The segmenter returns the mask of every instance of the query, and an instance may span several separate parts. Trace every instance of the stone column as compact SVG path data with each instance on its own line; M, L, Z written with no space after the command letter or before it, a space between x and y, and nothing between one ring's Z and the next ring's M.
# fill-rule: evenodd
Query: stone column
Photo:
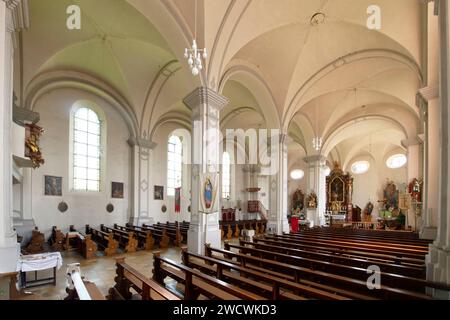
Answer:
M449 171L449 144L450 138L448 126L450 122L449 103L450 82L449 75L450 70L449 21L449 5L448 1L436 0L436 12L439 17L439 41L440 45L439 70L439 79L440 129L441 134L440 139L439 158L440 156L439 171L438 206L438 224L437 237L434 243L430 245L430 251L426 258L427 268L427 280L450 284L450 216L449 212L450 190L448 183L450 178ZM433 290L433 295L437 298L446 299L450 299L450 293L438 290Z
M436 209L437 198L436 193L438 176L437 165L438 167L437 150L437 142L439 134L438 111L439 106L437 104L439 95L439 91L437 87L426 87L419 90L417 98L417 105L421 111L424 124L423 143L423 176L422 213L420 231L420 238L434 240L437 234L436 219L437 207Z
M312 222L311 226L320 226L325 224L325 219L324 215L326 207L326 177L325 173L326 169L326 157L319 155L314 155L312 156L306 157L303 159L307 164L307 169L305 173L307 184L307 192L306 196L310 194L311 192L315 192L317 196L317 208L313 209L307 208L307 219Z
M151 212L150 210L151 192L150 188L151 184L150 170L151 164L151 151L157 145L149 140L141 138L133 138L128 141L131 148L132 175L131 180L132 187L130 196L131 208L130 224L131 223L135 225L150 224L154 223L154 219L150 216Z
M292 139L285 133L279 135L278 145L271 145L271 161L276 162L270 164L270 169L264 168L270 171L274 170L269 177L270 199L270 209L268 217L268 224L267 226L268 232L273 233L281 234L284 232L290 232L289 222L287 217L288 211L288 144ZM270 144L274 144L272 140Z
M192 195L190 227L188 233L188 247L190 251L200 254L204 254L204 247L205 243L209 243L213 247L221 247L221 238L219 224L220 198L220 186L217 192L216 202L219 200L218 211L208 214L200 213L200 205L199 194L203 190L200 179L200 173L218 173L221 161L220 148L220 111L228 104L229 100L210 89L203 87L199 87L186 97L183 102L186 106L192 110L192 125L193 129L192 138L192 173L191 188Z
M26 12L27 14L26 1L16 0L17 1L5 0L0 0L0 142L2 146L0 150L0 273L12 272L16 270L17 259L20 252L20 246L17 242L16 232L13 229L12 184L12 171L13 169L11 144L12 146L12 135L11 131L12 127L13 67L14 47L16 36L15 32L27 26Z
M407 167L407 181L408 185L414 178L421 180L423 176L423 146L422 139L418 136L416 137L404 140L401 142L403 147L407 149L407 156L408 160ZM412 207L407 212L406 222L406 226L411 226L413 230L418 230L418 226L420 223L420 217L416 217L416 208Z

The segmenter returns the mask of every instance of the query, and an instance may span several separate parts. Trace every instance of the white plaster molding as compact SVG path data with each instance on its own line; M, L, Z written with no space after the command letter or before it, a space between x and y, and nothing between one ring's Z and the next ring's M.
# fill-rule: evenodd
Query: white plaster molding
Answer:
M30 24L29 15L28 4L28 0L0 0L6 2L6 7L12 11L12 20L14 31L18 31L29 28Z
M157 145L156 143L150 140L139 138L132 137L127 141L130 146L135 147L133 146L138 146L143 148L150 149L150 150L154 149Z
M419 136L411 138L402 140L401 143L402 146L407 149L408 147L412 146L419 145L423 144L423 138L422 140Z
M191 92L184 100L183 98L183 103L190 109L194 112L199 106L206 104L209 108L212 107L218 111L222 110L229 102L229 99L208 88L204 87L200 87Z
M321 155L311 155L313 156L309 156L302 158L304 159L302 160L308 164L315 163L317 162L326 163L327 158L325 156Z
M419 93L421 96L426 102L439 98L439 88L437 87L428 87L430 86L419 89Z

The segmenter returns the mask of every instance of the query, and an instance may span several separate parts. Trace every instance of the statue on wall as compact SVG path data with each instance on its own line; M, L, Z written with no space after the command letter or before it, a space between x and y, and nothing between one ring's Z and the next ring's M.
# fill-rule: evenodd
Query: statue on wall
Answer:
M291 211L294 212L298 211L299 212L303 210L304 208L304 199L305 197L303 192L299 189L298 189L293 193L292 198L291 207Z
M408 188L408 193L410 193L412 198L417 202L422 202L422 195L423 181L415 178L409 183Z
M317 196L313 190L308 196L307 199L308 208L317 208Z
M40 127L34 124L27 124L26 127L25 150L25 156L30 158L32 162L33 168L37 168L44 163L41 152L39 144L40 136L43 134L44 130Z

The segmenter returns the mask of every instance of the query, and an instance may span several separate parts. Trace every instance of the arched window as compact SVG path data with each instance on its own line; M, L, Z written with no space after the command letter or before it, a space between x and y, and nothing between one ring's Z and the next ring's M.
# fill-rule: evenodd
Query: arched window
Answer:
M231 189L230 184L231 186L231 163L230 156L228 152L224 152L222 158L222 198L225 199L229 197L230 197L230 193Z
M73 168L72 181L72 187L74 191L86 191L99 192L101 184L102 144L102 122L96 112L90 108L82 106L76 109L72 116L73 129L72 136L72 164Z
M181 187L182 183L182 157L183 153L182 140L177 136L173 135L169 137L168 146L168 151L167 174L167 196L175 196L175 188Z

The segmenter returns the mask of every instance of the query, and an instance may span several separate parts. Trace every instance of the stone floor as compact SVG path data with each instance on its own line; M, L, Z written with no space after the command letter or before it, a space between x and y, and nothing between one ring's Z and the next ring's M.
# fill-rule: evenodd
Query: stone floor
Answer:
M84 259L78 252L62 252L63 265L57 272L56 286L50 285L44 285L33 288L23 289L27 293L22 300L62 300L67 296L66 291L66 269L68 264L80 262L81 274L87 280L95 283L101 292L106 296L109 289L114 285L115 269L115 259L119 257L125 257L127 263L145 275L152 277L153 259L153 252L156 251L161 251L161 255L179 262L181 259L181 250L177 247L170 247L163 250L158 249L153 251L139 251L132 253L125 253L107 257L100 252L98 253L98 257L88 260ZM43 278L50 277L52 272L43 271L38 273L38 278ZM34 280L34 273L29 273L27 280Z

